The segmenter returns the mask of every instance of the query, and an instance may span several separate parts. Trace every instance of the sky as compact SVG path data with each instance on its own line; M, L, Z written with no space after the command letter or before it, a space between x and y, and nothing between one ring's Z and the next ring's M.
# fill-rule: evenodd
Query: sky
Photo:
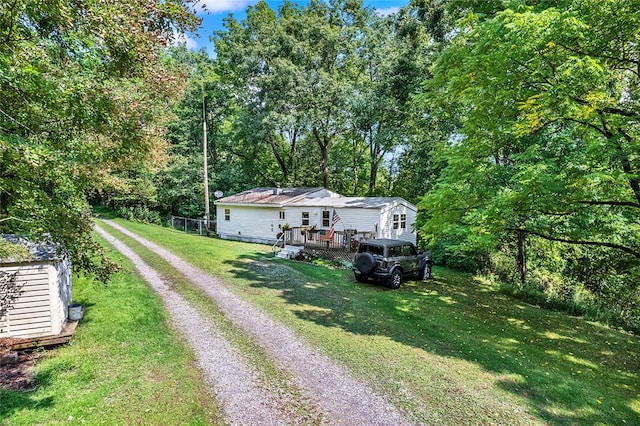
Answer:
M188 48L195 50L205 48L210 55L214 55L213 45L208 38L217 30L223 29L223 18L231 14L238 20L242 20L245 16L244 12L248 6L256 4L259 0L201 0L200 6L206 5L206 11L199 8L198 15L202 20L201 27L196 34L190 34L186 35L185 40ZM387 15L396 12L401 7L408 5L409 0L363 0L365 6L369 6L374 8L382 15ZM265 0L271 9L276 9L284 3L284 0ZM292 0L292 3L296 3L302 5L309 2L306 0Z

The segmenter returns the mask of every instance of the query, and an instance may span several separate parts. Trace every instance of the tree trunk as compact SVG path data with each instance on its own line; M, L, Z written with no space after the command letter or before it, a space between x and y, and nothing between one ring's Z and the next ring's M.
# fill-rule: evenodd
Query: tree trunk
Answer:
M377 164L372 163L370 171L369 186L369 195L370 195L374 194L377 178L377 173L378 169Z
M517 247L518 251L516 262L516 266L519 276L521 284L524 286L526 278L526 249L525 245L527 232L523 230L516 230Z
M317 128L313 128L313 134L320 149L321 160L320 165L320 170L322 174L324 188L328 188L329 184L328 152L329 138L326 136L321 136Z

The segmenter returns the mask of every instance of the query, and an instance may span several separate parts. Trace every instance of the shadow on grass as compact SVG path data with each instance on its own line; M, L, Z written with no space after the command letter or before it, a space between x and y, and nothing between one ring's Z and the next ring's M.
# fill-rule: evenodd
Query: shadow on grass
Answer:
M114 210L111 209L103 206L92 206L92 211L94 215L95 216L99 218L110 219L114 219L118 218Z
M258 255L230 262L231 272L238 277L251 282L251 287L275 289L300 319L331 328L338 328L361 335L386 336L399 343L421 349L441 356L459 358L476 364L498 376L496 385L529 401L530 410L546 421L557 424L633 423L639 419L640 359L640 339L561 313L548 311L519 301L497 292L470 276L435 268L435 278L429 281L406 281L399 290L391 291L376 283L357 283L350 271L332 270L300 263L284 263L260 260Z
M46 388L50 384L52 375L51 371L41 371L31 378L27 386L27 390L4 389L0 388L0 424L3 424L1 420L4 418L8 418L14 413L25 410L49 409L54 406L54 399L52 396L42 397L38 397L37 390ZM90 313L90 308L96 304L84 299L77 299L73 302L83 305L85 311L83 316L79 323L80 327L85 326L92 321ZM67 343L59 345L52 346L47 350L53 350ZM10 366L0 367L1 368L7 368Z
M7 419L15 413L24 410L47 410L54 406L54 398L51 396L42 396L37 393L37 389L41 387L45 387L49 384L51 377L50 372L42 372L35 375L32 379L30 383L32 387L28 390L16 390L0 389L0 424L4 424L1 419Z

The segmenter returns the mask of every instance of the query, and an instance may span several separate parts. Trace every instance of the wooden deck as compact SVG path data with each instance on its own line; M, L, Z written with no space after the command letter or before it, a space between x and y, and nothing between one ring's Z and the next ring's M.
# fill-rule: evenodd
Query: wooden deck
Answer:
M30 338L0 338L0 347L9 349L10 350L19 350L32 349L68 343L72 339L79 321L67 321L60 334L53 336L42 336Z
M298 226L286 231L283 237L283 243L291 245L304 246L306 252L313 254L315 256L320 256L332 259L343 259L347 261L353 261L354 256L357 251L360 240L363 240L375 238L375 232L359 232L355 230L336 231L333 236L329 236L329 230L322 230L309 232Z

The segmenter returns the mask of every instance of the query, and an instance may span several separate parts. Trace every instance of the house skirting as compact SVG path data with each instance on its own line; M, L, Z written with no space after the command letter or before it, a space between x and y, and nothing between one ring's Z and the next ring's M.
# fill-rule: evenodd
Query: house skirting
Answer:
M225 234L217 234L221 239L237 241L243 242L263 244L273 245L276 241L275 237L272 239L257 237L247 236L243 235Z

